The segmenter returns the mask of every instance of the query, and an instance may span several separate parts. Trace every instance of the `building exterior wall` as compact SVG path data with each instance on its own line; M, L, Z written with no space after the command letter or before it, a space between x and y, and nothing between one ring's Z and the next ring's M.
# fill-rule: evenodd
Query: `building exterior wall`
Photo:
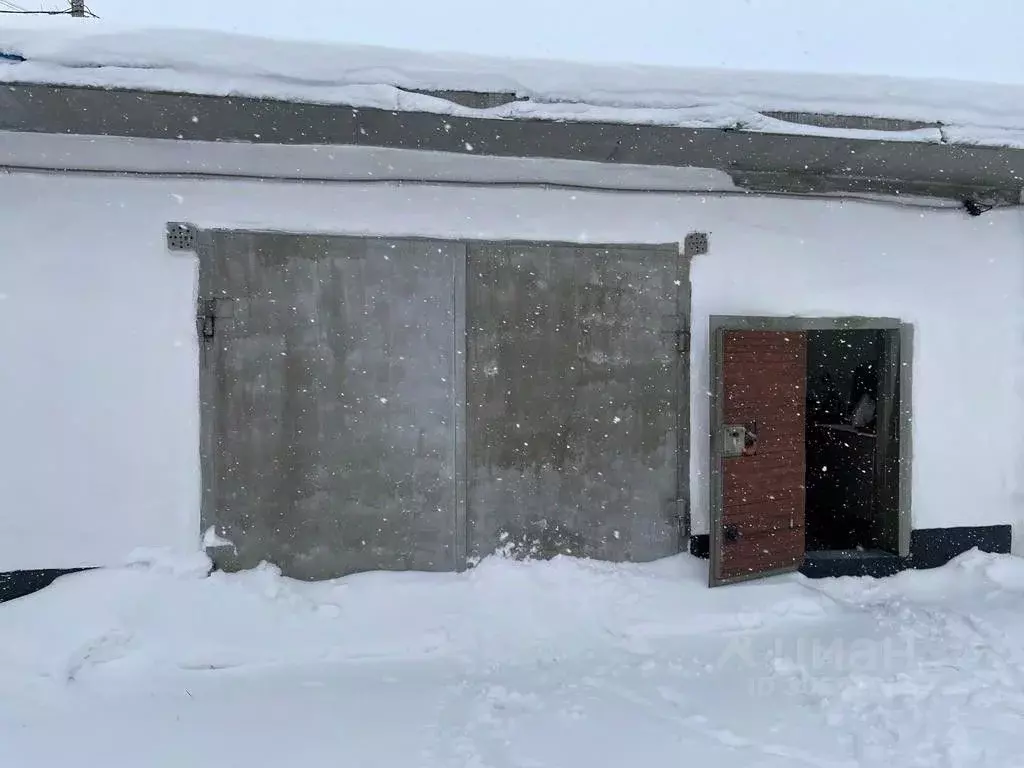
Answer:
M693 532L707 532L707 319L709 315L864 315L897 317L915 325L913 528L1024 522L1024 413L1024 222L1016 210L969 218L959 210L937 211L852 202L682 195L342 184L328 185L46 175L9 173L0 177L0 425L0 571L114 564L139 546L195 550L200 538L198 351L194 317L198 270L194 255L170 253L164 243L166 221L194 221L198 226L440 238L653 244L680 241L693 230L710 232L711 249L692 264L691 477Z

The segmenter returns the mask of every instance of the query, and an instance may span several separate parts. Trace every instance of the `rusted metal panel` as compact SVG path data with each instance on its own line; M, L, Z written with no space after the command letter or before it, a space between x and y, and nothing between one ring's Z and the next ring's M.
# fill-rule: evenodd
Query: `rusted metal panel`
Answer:
M718 583L741 580L798 568L804 557L805 498L804 489L806 473L804 440L806 376L806 333L786 331L723 331L720 338L721 421L726 425L740 425L757 436L744 454L722 459L720 476L722 500L718 549L712 581Z

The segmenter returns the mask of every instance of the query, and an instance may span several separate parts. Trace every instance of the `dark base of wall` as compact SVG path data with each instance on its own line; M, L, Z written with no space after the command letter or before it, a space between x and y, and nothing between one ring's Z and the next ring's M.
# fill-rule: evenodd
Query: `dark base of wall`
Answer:
M911 531L910 556L906 559L884 552L865 552L849 553L809 552L800 571L811 579L842 576L856 576L885 577L906 569L928 569L942 566L957 556L975 547L984 552L1005 554L1010 552L1012 539L1012 527L1006 525L918 529ZM690 536L690 553L697 557L708 558L710 551L710 537L706 534Z
M864 576L876 578L882 578L896 574L908 567L905 559L891 553L876 551L849 551L835 552L829 551L815 552L807 552L800 572L809 578L823 578L845 576Z
M920 529L911 531L910 558L910 567L924 569L939 567L955 557L975 547L984 552L1001 553L1010 553L1012 538L1012 527L1008 525Z
M58 578L67 574L88 570L84 568L76 568L72 569L57 569L23 570L7 572L0 572L0 603L29 595L50 585Z
M708 559L710 556L710 538L709 534L690 535L690 544L689 548L690 554L702 559Z

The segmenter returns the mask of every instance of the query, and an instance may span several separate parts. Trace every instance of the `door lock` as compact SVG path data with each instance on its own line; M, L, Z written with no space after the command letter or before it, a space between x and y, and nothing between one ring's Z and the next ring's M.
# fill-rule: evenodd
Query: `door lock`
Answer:
M756 452L757 439L758 433L756 421L740 425L724 425L723 430L722 452L723 458L733 458L745 456L753 456Z

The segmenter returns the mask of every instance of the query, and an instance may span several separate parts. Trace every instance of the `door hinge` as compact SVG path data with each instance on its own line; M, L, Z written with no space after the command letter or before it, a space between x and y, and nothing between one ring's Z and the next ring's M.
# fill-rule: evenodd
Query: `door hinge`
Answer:
M229 319L234 316L234 300L230 298L219 297L213 298L201 299L198 304L197 313L197 332L201 341L210 342L215 338L218 326L220 320Z
M678 329L674 331L676 352L681 355L686 355L689 353L690 343L690 333L689 329Z
M199 312L197 314L197 329L199 336L202 340L208 341L213 339L215 335L216 325L216 312L214 300L201 301Z
M690 533L690 525L691 525L689 500L686 498L675 498L672 503L674 507L674 516L680 531L681 537L688 540Z

